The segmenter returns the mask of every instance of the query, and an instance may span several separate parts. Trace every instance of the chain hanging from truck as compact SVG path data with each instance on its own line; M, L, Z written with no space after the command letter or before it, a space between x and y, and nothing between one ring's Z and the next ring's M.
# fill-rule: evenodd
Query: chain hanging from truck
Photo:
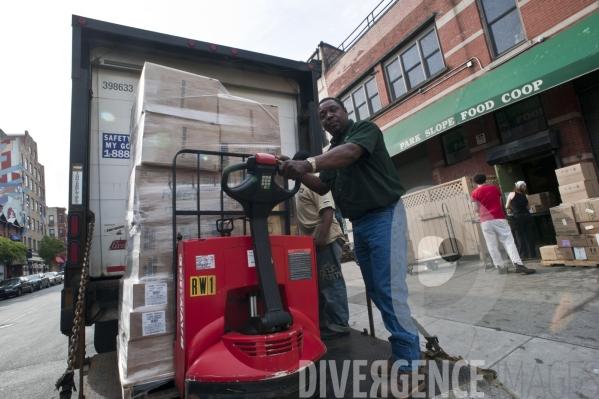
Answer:
M92 212L89 221L88 237L86 244L82 265L74 320L68 353L69 353L66 371L63 374L55 383L56 390L61 389L59 399L70 399L72 395L72 390L76 391L74 379L74 364L76 360L75 352L78 348L79 342L79 335L82 324L82 316L85 297L85 292L88 275L90 254L95 221L95 216Z

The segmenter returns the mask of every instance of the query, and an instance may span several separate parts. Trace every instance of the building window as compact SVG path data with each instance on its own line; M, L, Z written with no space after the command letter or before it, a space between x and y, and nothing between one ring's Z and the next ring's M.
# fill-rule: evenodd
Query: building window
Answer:
M375 78L372 77L356 89L352 91L350 95L343 99L344 105L348 112L349 118L355 121L364 120L381 109L381 103Z
M58 222L60 223L64 223L63 220L63 215L61 214L59 215L58 216Z
M447 165L450 165L470 158L471 156L468 144L468 138L464 128L460 127L442 136L441 138Z
M33 153L32 152L32 148L29 144L29 146L28 150L29 148L29 154Z
M26 195L26 205L29 210L30 204L30 199L29 195Z
M385 68L387 78L391 92L392 99L395 100L419 84L428 79L436 73L443 69L445 65L438 41L436 30L433 28L420 35L417 39L406 46L386 64Z
M24 164L25 165L25 169L28 170L29 164L28 165L28 161L26 158Z
M39 233L41 231L40 229L40 225L39 221L36 221L36 229Z
M37 243L35 239L33 239L33 250L37 250Z
M19 154L21 155L21 165L25 164L24 163L24 158L23 154Z
M54 215L49 215L49 226L53 226L54 224Z
M60 238L64 237L64 229L59 229L59 237L62 237Z
M549 129L547 123L544 113L543 107L539 96L532 97L496 111L495 115L498 127L501 134L502 142L507 143L538 132Z
M483 17L489 42L495 56L499 56L525 40L525 36L522 22L517 5L516 0L478 0L482 3Z
M49 229L49 233L50 237L54 237L55 235L55 230L53 229Z
M32 246L32 239L30 236L28 239L28 248L30 248L31 250Z
M36 159L36 151L33 151L33 158Z

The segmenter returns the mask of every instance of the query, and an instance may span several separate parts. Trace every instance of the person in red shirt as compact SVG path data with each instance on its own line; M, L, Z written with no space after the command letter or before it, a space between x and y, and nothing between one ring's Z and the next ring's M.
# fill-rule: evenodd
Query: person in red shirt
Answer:
M473 180L477 184L477 188L471 193L471 201L473 202L475 211L480 215L481 228L487 244L488 249L494 264L500 274L507 274L507 267L504 266L503 260L499 251L497 240L500 241L506 250L510 259L514 265L516 273L533 274L536 270L527 268L523 265L516 247L509 224L505 218L501 201L501 193L498 187L486 184L486 175L479 173L473 176Z

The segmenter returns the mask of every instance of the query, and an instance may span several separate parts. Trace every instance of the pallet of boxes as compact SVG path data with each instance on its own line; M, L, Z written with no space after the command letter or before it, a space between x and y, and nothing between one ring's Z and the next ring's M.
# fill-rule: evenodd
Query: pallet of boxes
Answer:
M158 386L173 378L173 353L175 309L175 295L173 291L173 233L172 210L173 186L172 165L175 154L182 149L198 149L253 154L259 152L280 154L281 140L277 107L263 104L229 95L220 81L153 64L145 63L132 113L131 136L132 157L127 202L127 268L120 287L118 351L119 370L124 399L130 397L142 387ZM177 210L197 210L197 200L200 196L200 210L221 210L221 168L229 164L220 165L220 157L202 156L199 174L196 169L197 163L195 154L186 154L177 158L176 192ZM199 237L197 216L177 216L176 230L184 239ZM217 237L216 216L202 216L200 220L200 237ZM271 234L281 234L281 217L270 217L269 224ZM223 195L224 210L242 210L240 204ZM243 223L237 221L233 235L244 234ZM241 158L234 158L231 163L241 162Z
M562 202L559 206L552 207L550 211L556 234L557 245L553 245L541 247L542 264L546 266L558 265L573 266L599 266L599 185L594 165L590 162L585 162L556 170Z

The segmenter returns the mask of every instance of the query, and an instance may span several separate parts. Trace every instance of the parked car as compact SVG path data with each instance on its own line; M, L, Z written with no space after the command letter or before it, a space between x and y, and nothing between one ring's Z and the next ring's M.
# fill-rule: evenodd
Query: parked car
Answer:
M45 272L47 273L43 273L49 278L50 285L54 285L61 284L63 281L63 277L60 273L56 272Z
M47 276L42 273L38 273L30 275L25 277L32 283L34 289L37 290L41 290L42 288L46 288L50 286L49 279Z
M9 279L0 282L0 297L7 299L11 296L20 296L26 292L33 292L33 286L31 281L24 277L18 277Z

